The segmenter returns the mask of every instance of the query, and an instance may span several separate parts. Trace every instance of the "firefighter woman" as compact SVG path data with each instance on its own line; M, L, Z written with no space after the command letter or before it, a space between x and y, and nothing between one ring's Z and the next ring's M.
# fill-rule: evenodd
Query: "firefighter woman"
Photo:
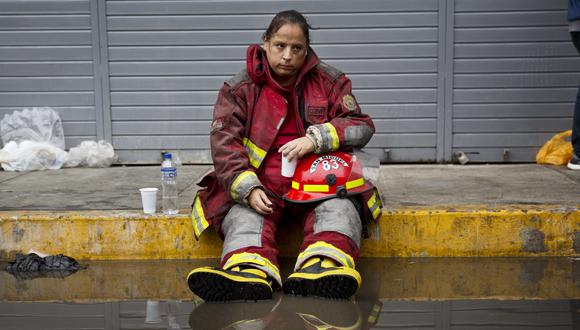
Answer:
M260 300L271 299L273 290L281 288L288 294L345 299L353 295L362 282L355 266L359 251L364 218L378 218L380 199L368 183L363 183L368 189L360 189L363 179L348 181L339 194L322 198L309 199L308 188L322 191L334 182L323 182L319 185L303 185L281 175L281 156L299 160L310 154L322 155L337 151L351 151L365 146L375 131L371 118L362 112L352 93L351 81L340 71L321 61L310 46L309 25L302 13L289 9L276 15L263 35L263 44L248 46L246 58L246 68L224 83L215 105L210 137L214 170L198 182L201 188L194 199L192 217L196 238L211 224L224 240L220 267L203 267L192 270L188 276L188 285L193 292L206 301ZM277 260L278 252L275 240L276 229L283 216L294 221L303 221L304 238L294 271L285 281L281 278ZM283 197L292 189L305 191L299 204ZM362 192L359 204L347 190L353 187ZM336 182L348 179L335 177Z

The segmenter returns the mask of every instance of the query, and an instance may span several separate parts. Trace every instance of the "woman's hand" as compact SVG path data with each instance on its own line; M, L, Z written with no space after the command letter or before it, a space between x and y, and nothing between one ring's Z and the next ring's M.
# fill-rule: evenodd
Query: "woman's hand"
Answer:
M267 196L264 190L260 188L254 188L250 193L248 197L248 202L249 206L253 208L257 213L264 215L271 214L273 211L272 207L273 205Z
M287 157L290 162L295 158L300 159L304 156L311 153L315 150L315 146L313 142L309 138L305 137L300 137L289 142L279 148L279 152L283 153L283 156Z

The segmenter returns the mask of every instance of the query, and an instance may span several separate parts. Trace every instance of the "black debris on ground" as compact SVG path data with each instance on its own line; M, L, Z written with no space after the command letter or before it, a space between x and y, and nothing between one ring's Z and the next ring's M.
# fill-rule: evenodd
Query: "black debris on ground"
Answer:
M26 255L17 254L16 260L8 262L5 268L5 270L17 278L22 280L31 279L42 277L63 278L87 267L79 264L74 258L66 256L62 254L54 255L50 255L45 257L41 257L34 253L31 253Z

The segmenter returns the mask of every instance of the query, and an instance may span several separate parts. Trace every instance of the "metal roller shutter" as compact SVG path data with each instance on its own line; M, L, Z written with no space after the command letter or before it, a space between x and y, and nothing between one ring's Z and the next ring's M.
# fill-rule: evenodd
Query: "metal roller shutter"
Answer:
M489 162L525 162L534 161L538 148L556 132L571 129L573 108L579 81L580 61L570 39L566 17L567 1L539 0L500 0L490 1L455 0L454 67L452 141L453 152L464 151L472 161Z
M16 110L32 107L49 106L56 110L62 119L67 148L75 146L82 140L93 140L103 137L102 130L103 122L101 102L95 98L95 92L99 87L99 80L95 79L98 57L93 46L93 41L98 32L93 29L91 5L88 0L82 1L0 1L0 119ZM101 98L100 89L97 98Z
M402 161L435 160L437 125L437 75L438 1L399 1L347 1L315 1L223 1L107 1L107 20L110 73L112 132L113 144L124 162L160 162L160 150L178 150L183 162L209 163L209 126L216 95L224 80L243 69L246 45L260 42L261 35L276 12L287 9L297 9L306 15L315 29L312 34L313 47L325 61L347 73L353 81L354 93L365 112L373 116L378 131L366 149L385 160Z

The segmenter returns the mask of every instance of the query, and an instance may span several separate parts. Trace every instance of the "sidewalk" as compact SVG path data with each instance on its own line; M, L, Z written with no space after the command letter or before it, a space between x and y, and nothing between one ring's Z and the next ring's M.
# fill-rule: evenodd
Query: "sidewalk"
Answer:
M370 228L371 238L363 242L362 255L373 257L398 256L485 256L580 255L580 171L570 171L564 167L525 165L385 165L381 166L381 185L384 208L381 221ZM101 169L76 168L53 171L18 173L0 171L0 259L12 258L16 253L33 249L49 253L65 253L80 259L180 259L218 257L221 249L221 241L213 230L203 235L199 241L195 240L188 210L197 187L195 183L211 166L183 166L179 168L180 214L176 216L142 215L138 187L160 187L159 166L126 166ZM289 224L280 229L281 255L294 255L300 240L299 227Z

